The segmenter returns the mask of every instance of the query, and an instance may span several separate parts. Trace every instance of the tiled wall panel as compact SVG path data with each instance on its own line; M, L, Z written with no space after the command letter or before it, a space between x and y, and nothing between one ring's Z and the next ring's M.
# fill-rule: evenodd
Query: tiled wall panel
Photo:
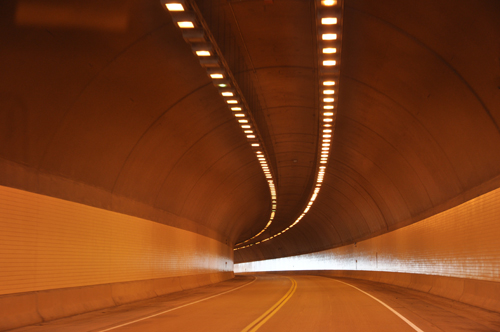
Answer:
M0 294L4 294L109 283L229 271L233 269L232 250L227 246L213 239L191 232L139 218L33 193L0 186Z
M277 259L237 264L234 272L300 270L356 270L400 272L446 276L494 281L500 281L500 189L497 189L453 208L411 225L383 235L355 244L315 253Z

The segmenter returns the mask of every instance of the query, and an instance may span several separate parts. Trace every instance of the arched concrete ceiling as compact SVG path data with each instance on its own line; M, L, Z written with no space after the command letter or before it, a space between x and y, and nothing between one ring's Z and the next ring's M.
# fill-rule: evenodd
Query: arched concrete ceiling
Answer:
M197 59L158 1L88 1L75 7L59 0L21 1L0 4L1 27L0 32L0 184L6 185L143 217L194 231L235 244L259 232L268 221L271 209L269 189L258 162L230 112ZM408 224L499 186L500 166L500 6L497 1L452 1L448 0L398 1L345 0L337 117L331 155L322 189L311 210L295 228L272 240L234 253L237 262L316 251L355 242ZM318 85L314 2L306 0L246 1L219 2L213 9L226 15L245 57L262 109L251 110L266 123L268 151L277 171L278 208L274 223L258 240L281 231L300 215L310 196L316 169L319 126Z

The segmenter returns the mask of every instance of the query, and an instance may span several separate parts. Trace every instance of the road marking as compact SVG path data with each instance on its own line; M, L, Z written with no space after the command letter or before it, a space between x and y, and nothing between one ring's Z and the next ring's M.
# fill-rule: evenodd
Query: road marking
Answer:
M356 289L361 292L367 295L377 301L395 314L416 331L421 332L425 332L419 328L410 321L395 310L386 304L382 301L368 293L352 285L342 281L336 279L332 279L338 282L342 283Z
M128 322L115 326L101 330L96 331L98 332L104 332L112 330L135 323L141 321L151 318L182 308L198 303L217 297L239 289L247 286L251 284L257 280L257 278L256 278L250 282L238 287L232 289L212 296L199 300L186 304L173 308L148 316Z
M287 277L292 282L292 286L284 296L268 310L242 330L241 332L252 332L256 331L269 319L291 298L295 291L297 287L297 282L293 278Z

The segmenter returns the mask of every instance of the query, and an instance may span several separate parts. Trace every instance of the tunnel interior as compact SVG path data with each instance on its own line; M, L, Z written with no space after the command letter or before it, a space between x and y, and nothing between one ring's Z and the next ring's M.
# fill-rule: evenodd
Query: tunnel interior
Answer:
M184 5L185 13L172 12L164 5L174 1L89 1L78 3L55 0L19 0L0 3L0 180L2 240L0 247L0 296L37 297L36 292L66 289L76 292L91 287L109 287L115 291L113 303L132 301L170 292L173 279L185 289L233 278L233 263L248 268L261 261L311 255L329 262L349 262L341 270L356 270L363 261L365 271L381 272L378 259L394 262L385 272L422 274L486 281L498 286L500 275L497 211L500 204L500 72L500 5L497 1L425 0L417 2L388 0L341 0L335 1L303 0L189 0L176 2ZM238 92L252 126L246 134L211 72L222 67L230 71L230 85ZM335 68L325 71L321 17L336 15ZM42 314L23 313L0 327L9 328L83 311L84 303L73 311ZM331 124L325 128L324 77L333 77ZM196 54L196 47L210 42L218 53L214 64ZM194 18L196 32L204 29L205 36L195 41L177 23ZM436 260L452 269L436 270L430 262ZM329 148L328 163L321 160L324 145ZM258 149L265 157L264 173ZM414 268L430 263L428 271ZM110 304L104 300L94 308ZM256 133L258 141L247 138Z

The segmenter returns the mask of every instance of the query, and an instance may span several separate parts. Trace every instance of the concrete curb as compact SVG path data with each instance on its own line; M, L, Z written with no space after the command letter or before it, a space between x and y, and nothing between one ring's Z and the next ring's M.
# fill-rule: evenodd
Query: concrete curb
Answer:
M151 298L167 294L220 282L235 277L233 272L215 273L136 281L107 284L87 286L3 295L0 298L0 331L26 326L92 311Z

